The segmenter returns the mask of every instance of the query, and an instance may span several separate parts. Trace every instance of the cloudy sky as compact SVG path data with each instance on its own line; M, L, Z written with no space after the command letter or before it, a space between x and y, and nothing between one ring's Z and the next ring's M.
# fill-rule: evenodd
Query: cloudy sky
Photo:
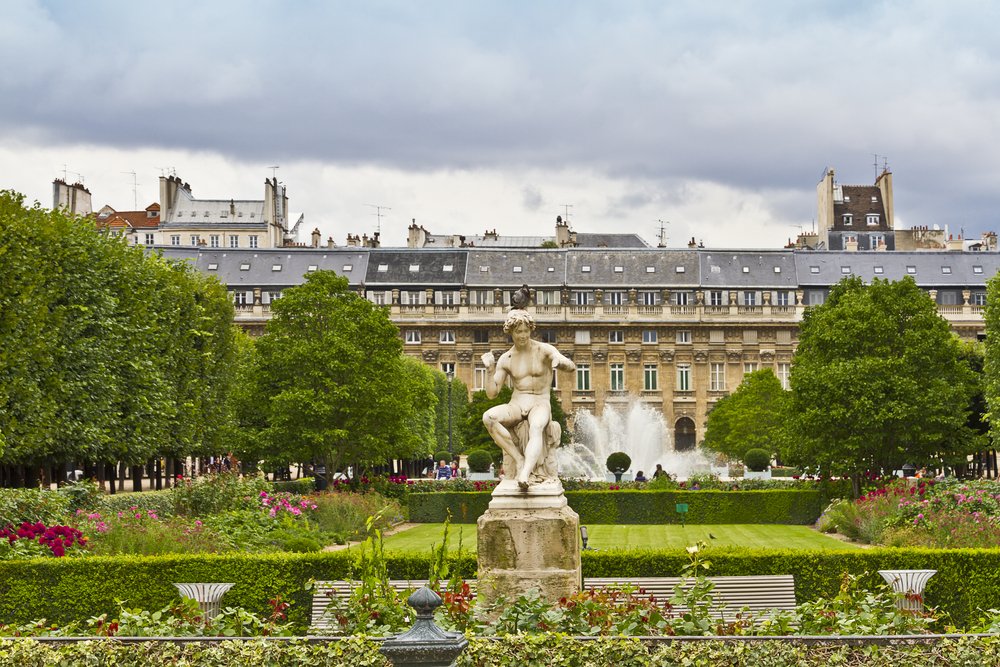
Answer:
M918 2L684 1L322 1L6 1L0 28L0 183L50 207L53 178L84 179L95 203L127 211L157 201L159 175L173 173L190 183L196 198L263 198L263 180L274 173L287 185L292 210L306 213L306 234L315 226L342 245L346 233L374 232L378 204L385 244L402 245L411 218L435 233L551 234L555 217L567 212L576 231L631 231L653 243L662 220L673 248L695 237L711 247L778 247L815 220L815 186L827 165L843 184L871 184L884 158L894 175L897 226L938 225L971 238L1000 227L1000 62L1000 3L958 0Z

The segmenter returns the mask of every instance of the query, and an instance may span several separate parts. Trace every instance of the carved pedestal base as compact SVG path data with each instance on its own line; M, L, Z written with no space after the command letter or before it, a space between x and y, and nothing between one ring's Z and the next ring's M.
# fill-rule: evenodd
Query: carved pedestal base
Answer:
M487 609L500 598L511 600L533 588L538 589L544 598L554 601L580 591L581 567L579 541L579 516L565 504L565 497L560 494L562 505L554 508L552 496L535 496L522 496L522 502L532 508L497 509L492 506L478 519L478 572L477 595L481 609Z

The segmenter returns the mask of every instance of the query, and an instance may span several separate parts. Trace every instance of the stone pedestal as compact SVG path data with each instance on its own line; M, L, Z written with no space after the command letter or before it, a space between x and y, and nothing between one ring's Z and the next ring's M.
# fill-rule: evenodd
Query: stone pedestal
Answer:
M579 516L567 504L558 479L553 484L533 485L528 493L519 493L515 484L506 480L495 491L489 509L478 519L478 572L477 595L481 608L486 609L501 597L511 601L532 588L538 589L542 597L553 601L580 591L581 569L579 538Z

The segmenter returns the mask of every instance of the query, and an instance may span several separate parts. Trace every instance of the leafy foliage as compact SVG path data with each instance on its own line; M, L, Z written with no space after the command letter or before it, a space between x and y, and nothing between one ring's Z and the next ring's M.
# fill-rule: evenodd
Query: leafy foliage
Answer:
M346 278L324 271L307 274L305 283L287 290L272 306L273 316L264 335L256 342L257 362L256 401L267 420L261 436L269 448L290 460L322 460L330 472L344 469L349 464L376 464L393 457L411 458L428 453L427 438L432 422L420 417L435 406L432 378L414 364L403 362L399 333L385 311L350 291Z
M779 380L769 368L749 373L733 393L719 400L708 414L704 444L706 448L719 452L735 460L744 460L744 455L748 449L757 448L766 450L770 455L774 455L785 448L791 403L791 394L783 389Z
M745 451L743 458L744 463L749 470L754 471L762 471L767 470L771 460L771 456L767 450L759 448L752 448Z
M156 453L179 455L221 450L229 427L228 396L233 380L233 307L223 286L186 264L168 262L95 229L93 221L25 205L22 195L0 191L0 272L4 277L4 289L0 291L0 442L5 443L4 462L30 464L78 460L140 464Z
M483 450L473 450L467 454L467 464L470 471L478 473L484 473L488 472L493 459L488 452Z
M607 469L613 473L619 474L627 470L631 464L631 458L625 452L613 452L607 457L606 464Z
M974 378L949 327L927 294L908 277L896 282L875 279L870 286L853 276L836 284L825 304L809 308L805 313L791 378L796 429L785 453L788 462L858 479L866 471L892 471L907 463L927 467L975 448L968 432L966 410L974 390Z

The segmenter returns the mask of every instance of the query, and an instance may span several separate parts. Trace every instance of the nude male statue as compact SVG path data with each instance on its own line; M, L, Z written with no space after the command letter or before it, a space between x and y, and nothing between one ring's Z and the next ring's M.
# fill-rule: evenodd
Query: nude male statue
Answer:
M560 353L554 346L530 339L535 326L534 320L526 310L513 308L504 323L504 332L511 334L514 345L496 361L491 351L483 355L482 360L488 371L485 390L490 399L497 395L508 377L512 379L513 393L509 403L493 407L484 413L483 421L492 438L516 463L516 481L521 492L528 492L529 478L542 459L545 447L545 431L551 420L550 393L552 374L556 369L571 371L576 369L574 362ZM529 438L521 451L511 433L519 423L527 420Z

